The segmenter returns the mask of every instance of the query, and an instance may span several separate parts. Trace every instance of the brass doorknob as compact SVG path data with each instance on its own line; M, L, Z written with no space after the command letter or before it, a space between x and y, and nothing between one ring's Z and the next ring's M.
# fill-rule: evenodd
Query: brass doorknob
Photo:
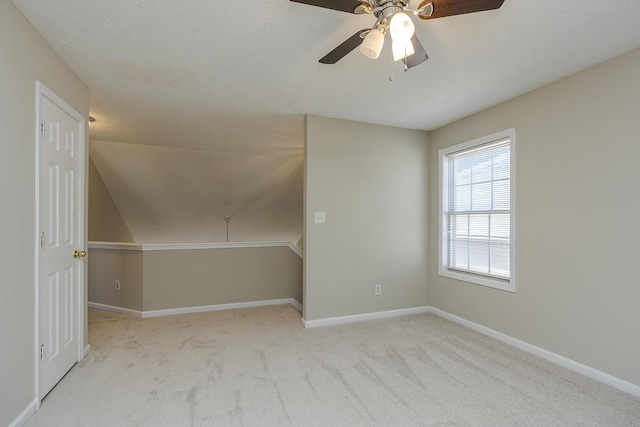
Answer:
M87 253L86 251L75 250L73 255L75 259L76 258L82 258L86 257Z

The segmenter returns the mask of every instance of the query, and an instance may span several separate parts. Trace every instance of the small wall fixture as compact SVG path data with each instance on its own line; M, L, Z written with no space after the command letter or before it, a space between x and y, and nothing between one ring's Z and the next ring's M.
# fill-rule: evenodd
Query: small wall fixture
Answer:
M229 223L231 220L231 218L229 217L225 217L224 219L226 222L226 241L229 242Z

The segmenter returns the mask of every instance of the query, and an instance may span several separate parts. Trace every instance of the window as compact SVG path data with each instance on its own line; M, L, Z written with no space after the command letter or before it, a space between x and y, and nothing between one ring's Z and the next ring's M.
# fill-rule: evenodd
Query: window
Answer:
M514 176L515 129L510 129L465 143L443 149L439 151L441 184L440 215L440 275L509 291L515 291L514 270L514 214L513 197L515 185Z

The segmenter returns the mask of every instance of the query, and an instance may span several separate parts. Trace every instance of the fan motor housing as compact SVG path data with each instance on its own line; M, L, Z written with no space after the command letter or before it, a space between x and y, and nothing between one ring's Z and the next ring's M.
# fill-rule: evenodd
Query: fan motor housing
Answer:
M393 15L397 13L403 12L408 3L398 0L379 0L372 9L372 13L377 17L379 21L386 21L390 20Z

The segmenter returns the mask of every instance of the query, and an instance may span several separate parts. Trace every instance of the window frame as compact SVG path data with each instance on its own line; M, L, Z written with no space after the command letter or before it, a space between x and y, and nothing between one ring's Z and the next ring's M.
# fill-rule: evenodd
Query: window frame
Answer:
M511 128L476 139L440 149L439 154L439 206L438 275L479 285L511 292L515 292L516 262L515 252L516 242L515 228L516 196L515 190L516 186L516 135L515 128ZM450 269L447 264L448 256L448 239L447 220L448 198L448 160L447 156L453 153L474 149L480 146L500 141L509 138L510 152L510 236L509 242L510 246L510 278L503 280L470 272Z

